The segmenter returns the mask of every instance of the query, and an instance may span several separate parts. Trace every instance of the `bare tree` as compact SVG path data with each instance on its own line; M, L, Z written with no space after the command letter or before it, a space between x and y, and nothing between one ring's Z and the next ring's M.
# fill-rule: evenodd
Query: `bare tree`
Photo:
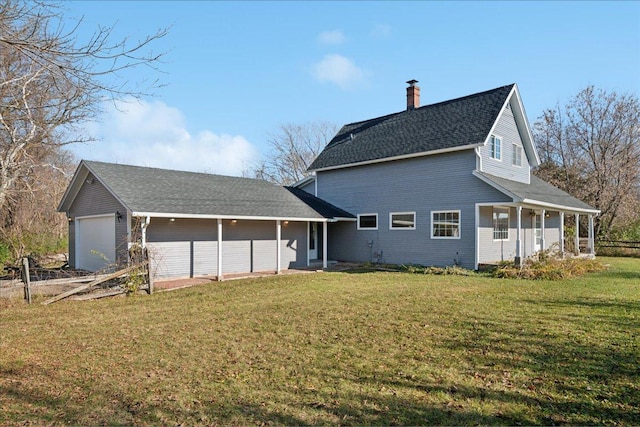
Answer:
M554 109L546 110L534 126L534 136L541 155L542 163L536 174L601 210L601 214L596 219L595 227L598 234L607 236L617 221L628 220L634 211L637 218L640 183L640 103L636 95L596 90L592 85L578 93L563 109L559 105Z
M270 150L266 160L253 167L251 171L244 174L284 185L289 185L301 180L308 175L307 169L312 162L336 133L338 129L337 125L324 121L319 121L300 124L285 123L281 125L276 132L269 134L268 139Z
M152 53L150 43L168 34L166 29L134 43L128 40L111 41L112 28L100 26L86 42L78 42L78 31L81 21L69 28L65 23L62 9L55 5L38 2L24 2L17 0L0 0L0 209L6 206L7 199L19 187L16 182L32 173L33 169L44 165L41 153L77 142L87 142L91 139L80 132L77 126L95 117L105 99L115 100L128 96L140 97L158 86L157 80L143 85L130 83L119 75L126 70L140 66L155 67L162 55Z
M33 235L39 239L46 232L53 241L64 226L64 219L55 212L55 206L70 177L71 169L69 155L64 149L69 144L92 141L90 137L83 133L80 126L95 117L102 109L104 101L145 96L161 86L157 80L142 82L129 82L124 76L129 69L142 66L155 70L163 55L152 53L151 44L167 34L167 30L161 30L141 40L112 40L112 28L100 27L85 41L78 40L81 20L69 26L59 5L37 1L0 0L0 244L11 247L12 252L19 257Z

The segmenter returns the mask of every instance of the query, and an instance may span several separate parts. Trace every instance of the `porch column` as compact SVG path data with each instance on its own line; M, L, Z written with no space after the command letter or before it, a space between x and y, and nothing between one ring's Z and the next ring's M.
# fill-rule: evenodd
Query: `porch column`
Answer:
M277 263L276 274L280 274L281 272L281 220L277 220L276 223L276 242L277 246L276 251L276 257Z
M574 243L575 241L575 250L576 254L579 254L580 252L579 241L579 215L577 212L575 215L575 224L576 228L575 237Z
M565 212L561 211L559 213L560 217L559 232L559 248L561 256L564 256L565 249L564 230L564 213Z
M522 215L522 207L518 205L516 209L517 213L517 217L516 240L516 249L515 262L516 266L521 266L522 248L521 237Z
M310 241L309 243L310 237L310 223L311 222L307 221L306 234L306 259L307 259L306 266L309 267L310 265L310 253L309 255L310 249Z
M324 222L323 225L323 269L327 269L328 264L327 260L328 252L327 248L328 232L328 222Z
M588 217L588 253L592 255L596 254L595 253L595 251L594 226L593 215L589 214Z
M222 267L222 263L223 257L222 258L223 247L223 243L222 234L223 230L222 223L222 219L217 219L217 281L223 281Z
M541 251L543 251L546 249L545 242L545 220L546 210L542 208L541 213L541 232L540 241Z

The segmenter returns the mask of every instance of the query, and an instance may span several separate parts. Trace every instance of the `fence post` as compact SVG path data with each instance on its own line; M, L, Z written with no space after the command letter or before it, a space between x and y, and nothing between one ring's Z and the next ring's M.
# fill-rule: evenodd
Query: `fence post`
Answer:
M24 284L24 297L27 301L30 305L32 301L31 295L30 282L29 261L27 256L22 259L22 277Z

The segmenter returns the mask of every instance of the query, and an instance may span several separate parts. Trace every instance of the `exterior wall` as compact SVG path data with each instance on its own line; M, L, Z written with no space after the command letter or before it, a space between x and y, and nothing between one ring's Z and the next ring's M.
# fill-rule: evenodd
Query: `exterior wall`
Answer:
M510 215L509 240L497 241L493 240L493 208L490 206L481 206L479 209L480 216L479 220L480 254L479 263L494 263L505 260L513 260L516 254L517 222L517 215L515 207L510 208L509 215ZM521 224L521 233L522 255L523 259L531 256L536 253L535 230L534 218L530 209L522 209ZM558 212L553 211L551 212L547 211L549 217L545 219L545 245L547 249L552 248L558 250L560 217Z
M512 144L516 144L522 147L522 141L511 109L505 107L494 131L494 135L502 138L502 156L501 160L497 160L490 157L490 144L480 147L480 152L482 159L482 171L497 176L516 181L530 183L530 165L525 151L523 146L522 153L522 166L514 166L512 162L513 148Z
M147 243L153 262L155 276L159 278L180 277L190 277L206 275L217 275L217 219L184 219L152 218L147 231ZM244 273L276 270L277 255L276 250L276 221L251 221L239 220L235 223L230 220L224 220L222 236L223 240L223 255L222 274ZM306 222L291 222L287 224L282 223L281 234L281 268L286 269L306 266L307 259L306 244Z
M314 180L310 182L301 187L298 187L302 190L310 194L315 195L315 182Z
M120 222L115 220L114 228L116 247L116 260L111 260L119 264L126 264L128 260L127 212L124 206L90 173L83 184L69 209L69 214L71 218L75 218L85 216L108 214L114 214L117 210L124 216ZM71 267L76 267L75 228L75 223L73 221L69 223L69 263Z
M307 222L293 222L291 221L287 224L282 224L281 235L281 268L286 269L307 267L307 250L308 246L307 231Z
M426 265L453 265L455 260L464 267L472 269L475 265L475 202L510 202L510 199L472 175L476 165L476 157L473 149L437 155L320 172L317 173L319 197L354 214L378 213L378 230L357 230L357 222L346 222L329 225L329 259L358 262L377 261L391 263L406 263ZM460 210L461 234L459 239L431 239L431 210ZM416 230L389 230L389 212L416 212Z
M176 219L172 221L168 218L152 218L147 230L147 243L153 267L152 271L156 277L190 277L208 275L217 275L217 220Z

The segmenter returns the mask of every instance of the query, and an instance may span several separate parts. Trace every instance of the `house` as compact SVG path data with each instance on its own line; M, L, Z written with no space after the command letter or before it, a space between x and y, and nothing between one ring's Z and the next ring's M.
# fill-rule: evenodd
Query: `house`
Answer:
M342 218L354 220L352 215L306 193L300 198L296 189L289 189L261 180L88 161L82 160L79 165L57 209L66 213L69 221L69 264L73 267L92 271L128 263L128 250L136 243L148 249L155 278L215 276L220 280L226 275L263 271L279 272L284 269L307 267L322 258L322 266L326 268L327 256L321 251L328 246L312 231L318 229L317 224Z
M475 269L481 264L507 260L519 262L541 250L553 248L564 252L564 223L567 215L589 217L588 254L594 255L593 217L600 212L531 174L531 169L540 163L517 86L513 84L456 99L420 107L420 89L412 79L407 90L407 110L343 126L309 167L311 175L288 189L260 180L87 161L81 161L57 209L69 217L70 266L95 271L111 264L127 264L129 250L137 244L148 249L155 278L215 276L220 280L230 274L271 271L320 265L325 269L329 260L446 266L454 264ZM578 248L579 229L574 237Z
M587 215L589 223L588 253L594 254L593 218L599 211L533 175L531 171L540 162L517 86L513 84L456 99L420 107L420 89L412 79L407 90L407 107L404 111L343 126L309 167L312 177L299 183L297 187L355 215L357 222L342 221L328 224L329 258L357 262L365 261L444 266L453 264L476 269L481 264L505 260L519 261L543 249L554 248L564 252L564 224L566 215Z

